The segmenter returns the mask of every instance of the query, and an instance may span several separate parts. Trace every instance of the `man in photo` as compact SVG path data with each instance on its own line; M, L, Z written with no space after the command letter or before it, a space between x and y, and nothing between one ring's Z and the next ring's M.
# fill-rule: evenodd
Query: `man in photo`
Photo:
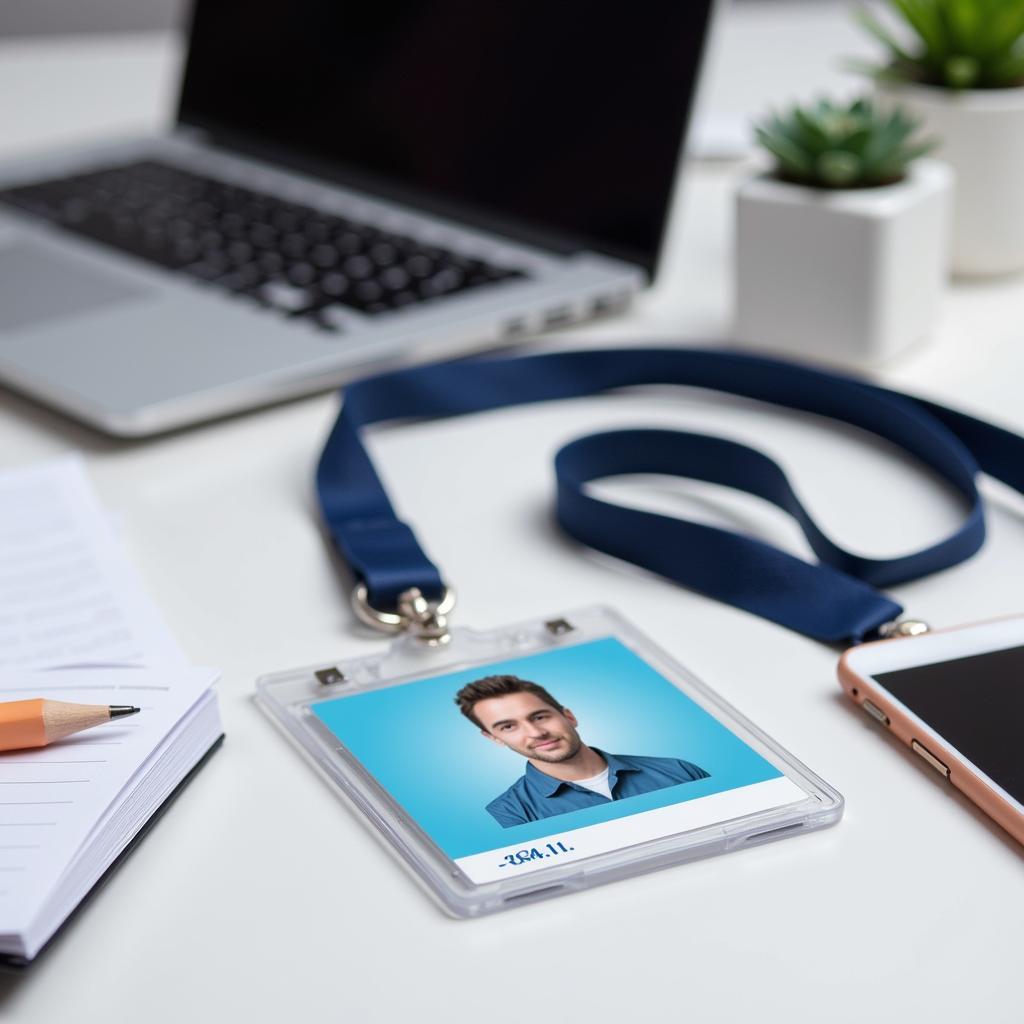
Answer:
M479 728L484 737L527 758L524 775L485 808L503 828L513 826L709 777L709 773L693 763L676 758L612 755L584 744L577 731L578 722L572 711L558 703L542 686L513 675L494 675L477 680L461 688L454 699L463 715Z

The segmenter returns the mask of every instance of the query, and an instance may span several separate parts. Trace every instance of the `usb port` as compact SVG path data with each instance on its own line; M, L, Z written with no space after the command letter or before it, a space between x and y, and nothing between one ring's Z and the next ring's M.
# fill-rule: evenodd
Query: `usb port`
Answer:
M629 306L631 297L629 293L623 293L614 295L601 297L594 300L592 304L592 311L595 316L602 316L611 314L622 311Z
M550 311L545 316L545 326L550 327L559 327L571 322L574 318L573 312L570 306L562 306Z

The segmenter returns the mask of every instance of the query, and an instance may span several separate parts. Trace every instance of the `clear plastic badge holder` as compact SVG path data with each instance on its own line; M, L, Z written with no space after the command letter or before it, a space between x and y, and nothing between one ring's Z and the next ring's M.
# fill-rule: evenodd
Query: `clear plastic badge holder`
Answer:
M491 631L454 629L450 645L430 648L408 635L396 640L384 654L262 677L257 684L257 702L340 793L353 803L443 907L456 916L471 917L578 890L691 859L723 853L828 826L842 815L842 797L611 610L592 606L553 620L538 620ZM460 712L454 696L470 682L492 676L511 676L541 686L553 704L529 691L520 695L537 714L492 723L489 734ZM596 752L609 769L610 800L595 780L560 779L559 757L579 743Z

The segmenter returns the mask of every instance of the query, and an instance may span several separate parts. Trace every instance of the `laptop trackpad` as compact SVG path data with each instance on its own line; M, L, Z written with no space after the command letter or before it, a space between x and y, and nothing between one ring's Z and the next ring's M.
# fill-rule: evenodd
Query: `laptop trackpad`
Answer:
M9 330L92 311L146 294L146 289L87 265L73 257L63 257L31 242L20 241L0 247L0 330Z

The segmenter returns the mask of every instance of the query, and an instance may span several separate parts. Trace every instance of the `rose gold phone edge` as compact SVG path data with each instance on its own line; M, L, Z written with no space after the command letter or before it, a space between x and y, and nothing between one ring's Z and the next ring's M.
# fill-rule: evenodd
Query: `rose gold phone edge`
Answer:
M1024 814L1012 803L1002 797L990 787L987 776L969 764L932 729L928 735L921 735L921 729L895 700L871 678L860 674L850 667L847 659L857 651L882 644L912 643L914 638L898 638L875 641L853 648L842 655L837 668L839 681L847 696L861 707L868 701L888 718L888 724L873 716L904 744L942 775L941 764L948 770L947 779L966 797L1024 846ZM961 631L984 623L977 623L935 632ZM915 748L914 740L926 753Z

